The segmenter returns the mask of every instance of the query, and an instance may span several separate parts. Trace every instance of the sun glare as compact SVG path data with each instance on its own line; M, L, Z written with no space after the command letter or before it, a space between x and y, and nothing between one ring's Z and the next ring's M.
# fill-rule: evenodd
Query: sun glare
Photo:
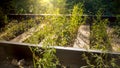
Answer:
M41 5L48 7L49 7L53 4L51 4L51 0L42 0L40 1Z
M43 0L43 2L49 2L51 0Z
M41 0L41 3L48 4L50 4L50 0Z

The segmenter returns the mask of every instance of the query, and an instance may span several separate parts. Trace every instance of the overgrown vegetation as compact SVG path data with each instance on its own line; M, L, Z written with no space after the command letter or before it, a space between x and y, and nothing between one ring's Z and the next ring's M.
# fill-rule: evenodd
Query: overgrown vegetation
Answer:
M120 18L118 14L117 19L116 21L114 26L113 24L113 26L115 30L114 29L114 34L116 34L119 39L120 37Z
M91 28L92 26L91 33L91 37L90 35L91 39L90 42L91 40L91 48L103 50L106 50L111 51L112 49L111 45L110 40L107 33L107 23L108 23L110 22L106 19L102 19L101 15L102 17L102 14L100 10L99 10L96 15L97 17L93 19L93 22Z
M81 4L77 5L76 5L73 10L72 15L70 18L67 18L67 17L63 15L64 16L52 16L54 17L49 16L45 18L46 19L41 22L46 25L39 31L35 33L32 37L28 38L28 40L25 40L30 43L31 43L35 41L35 42L38 41L37 44L41 42L41 40L42 38L44 43L44 40L49 39L54 40L53 44L52 45L62 46L69 45L73 45L70 43L75 41L73 40L77 37L76 36L78 29L78 27L84 23L85 23L85 18L82 18L81 15L83 15L83 5Z
M55 54L56 52L56 50L52 48L47 48L50 46L44 46L44 48L43 46L41 50L39 47L32 48L30 47L31 50L33 54L33 58L34 68L45 68L43 67L48 68L57 68L57 65L59 65L59 62ZM47 42L49 42L48 40ZM47 43L46 42L46 44L47 44Z
M100 54L87 53L89 54L83 53L82 56L84 61L85 59L86 65L86 67L89 68L119 68L120 57L118 56L116 56L110 57L110 54L108 54L105 52L104 52Z
M31 20L26 20L19 22L17 20L13 20L8 24L4 26L6 27L2 28L1 29L0 32L1 30L0 35L0 40L7 40L8 41L12 39L26 31L32 27L37 25L36 20L30 19Z
M58 64L60 66L59 61L55 55L56 52L55 49L50 48L50 46L73 46L74 40L75 42L77 32L80 25L84 24L86 20L87 19L81 16L84 15L84 12L88 12L88 14L94 14L98 16L95 18L93 18L93 22L91 28L92 28L90 34L91 32L90 38L91 42L90 45L91 49L97 49L105 51L111 51L112 49L111 43L107 33L107 23L109 22L108 19L103 19L101 18L102 14L101 10L97 12L98 8L102 6L102 10L109 6L99 5L95 6L93 6L97 4L95 3L96 2L99 4L102 4L102 1L96 1L95 0L93 5L91 0L89 1L90 6L86 6L87 4L87 3L83 1L84 5L85 4L85 8L89 8L89 10L84 9L84 6L82 3L76 4L78 1L72 2L69 5L74 4L74 8L72 5L72 7L68 5L66 7L66 4L67 0L56 1L54 0L50 2L45 1L43 2L48 4L41 4L42 2L42 0L41 1L37 0L34 2L33 0L27 1L27 0L22 2L20 1L12 0L11 3L13 5L11 5L14 9L14 13L19 13L17 14L24 13L49 13L56 14L56 16L47 16L43 18L45 19L40 20L42 26L43 24L43 27L41 28L36 28L40 30L36 32L35 32L32 36L23 42L28 43L37 44L39 47L39 44L42 45L42 49L38 48L37 46L34 48L30 48L33 54L33 58L34 66L36 68L56 68ZM12 21L12 22L5 26L5 28L2 28L0 32L0 40L9 40L26 31L30 28L37 25L35 20L31 19L30 20L26 20L21 22L16 21ZM94 54L90 53L89 55L84 54L82 55L87 64L86 66L92 68L108 68L110 67L117 68L116 60L120 60L119 59L117 56L118 59L114 58L108 58L110 57L106 54L105 53L101 54ZM118 35L119 38L120 36L120 28L119 23L120 25L119 16L118 19L116 22L118 22L114 29L116 29L114 33ZM57 16L57 14L64 14L67 12L71 13L71 16L69 17L62 15L64 16ZM107 12L112 8L108 9L108 8L102 13L111 14L113 13L111 12ZM71 12L71 10L65 11L67 9L64 7L73 8ZM3 14L3 13L1 10L3 9L0 9L0 13ZM1 17L0 19L5 19L5 17ZM89 7L95 8L94 10ZM46 6L49 4L51 6ZM25 4L24 6L21 4ZM98 12L97 13L97 14L94 13ZM42 9L40 8L43 7ZM92 56L90 57L87 56ZM1 15L3 16L5 15ZM92 61L91 59L92 57ZM61 8L63 9L60 9ZM38 11L39 10L41 11Z
M119 64L118 63L120 59L119 56L114 57L110 57L110 55L105 52L109 52L112 51L112 47L110 37L109 38L107 30L108 26L108 22L109 23L108 19L102 19L102 14L101 9L99 10L98 11L96 15L96 17L92 18L93 22L91 27L90 38L90 47L91 49L95 49L103 51L103 53L99 54L87 53L89 54L83 53L83 55L82 55L84 60L85 60L87 65L86 66L86 67L91 68L119 68ZM88 57L89 56L91 57Z
M40 43L43 47L43 48L45 51L45 53L43 53L43 57L41 58L38 59L40 60L35 62L38 64L38 62L41 68L41 66L44 67L51 67L52 64L52 67L55 67L52 61L55 59L54 56L54 48L53 50L48 48L50 46L72 46L76 37L76 36L78 29L79 26L85 23L85 19L87 18L82 18L81 15L83 15L83 4L80 3L80 4L75 5L73 9L72 16L70 18L63 15L64 16L51 16L53 17L49 16L45 17L45 20L42 21L43 25L44 24L46 25L39 31L33 34L33 36L32 36L25 41L25 42L30 43L38 44ZM44 48L45 46L45 50ZM52 56L54 57L51 57ZM46 61L47 60L49 61ZM46 65L47 64L49 65Z

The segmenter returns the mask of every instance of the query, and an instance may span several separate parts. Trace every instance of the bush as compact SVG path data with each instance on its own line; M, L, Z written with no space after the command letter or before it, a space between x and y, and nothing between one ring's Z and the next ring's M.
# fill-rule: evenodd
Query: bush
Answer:
M111 51L112 49L111 45L110 40L107 33L107 23L110 22L106 19L101 19L101 14L102 16L101 11L98 11L97 16L97 18L93 19L92 27L91 32L91 37L90 35L91 41L91 48L99 49L102 50L106 50Z

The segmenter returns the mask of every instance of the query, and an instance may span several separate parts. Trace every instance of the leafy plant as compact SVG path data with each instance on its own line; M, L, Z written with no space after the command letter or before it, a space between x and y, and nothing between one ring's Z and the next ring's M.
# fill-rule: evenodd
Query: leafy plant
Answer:
M93 22L91 28L92 26L91 34L90 38L91 36L91 48L93 48L98 49L111 51L112 49L111 45L110 40L107 33L107 23L110 22L106 19L102 19L101 16L101 11L98 11L97 16L94 20L93 18Z
M9 40L14 38L22 33L26 31L30 28L36 25L38 23L35 23L35 20L29 19L31 20L27 20L19 22L16 20L11 21L8 25L4 26L6 27L1 29L3 30L0 35L0 40Z
M86 67L91 68L119 68L119 64L118 63L120 59L119 60L119 56L114 57L110 55L105 52L99 54L95 53L97 54L91 53L83 53L82 56L84 61L85 59L86 63Z
M119 15L115 17L117 17L116 23L115 21L115 25L113 25L114 30L115 29L113 33L119 38L120 38L120 19Z

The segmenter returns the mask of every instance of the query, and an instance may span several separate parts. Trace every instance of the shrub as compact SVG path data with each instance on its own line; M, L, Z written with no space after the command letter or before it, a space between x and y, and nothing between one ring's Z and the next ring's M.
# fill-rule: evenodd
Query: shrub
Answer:
M93 19L93 22L91 28L92 26L91 33L91 37L90 35L91 39L91 48L99 49L102 50L106 50L111 51L112 49L111 45L110 40L107 33L107 23L110 22L106 19L102 19L101 16L102 15L100 11L98 11L97 16L97 17Z

